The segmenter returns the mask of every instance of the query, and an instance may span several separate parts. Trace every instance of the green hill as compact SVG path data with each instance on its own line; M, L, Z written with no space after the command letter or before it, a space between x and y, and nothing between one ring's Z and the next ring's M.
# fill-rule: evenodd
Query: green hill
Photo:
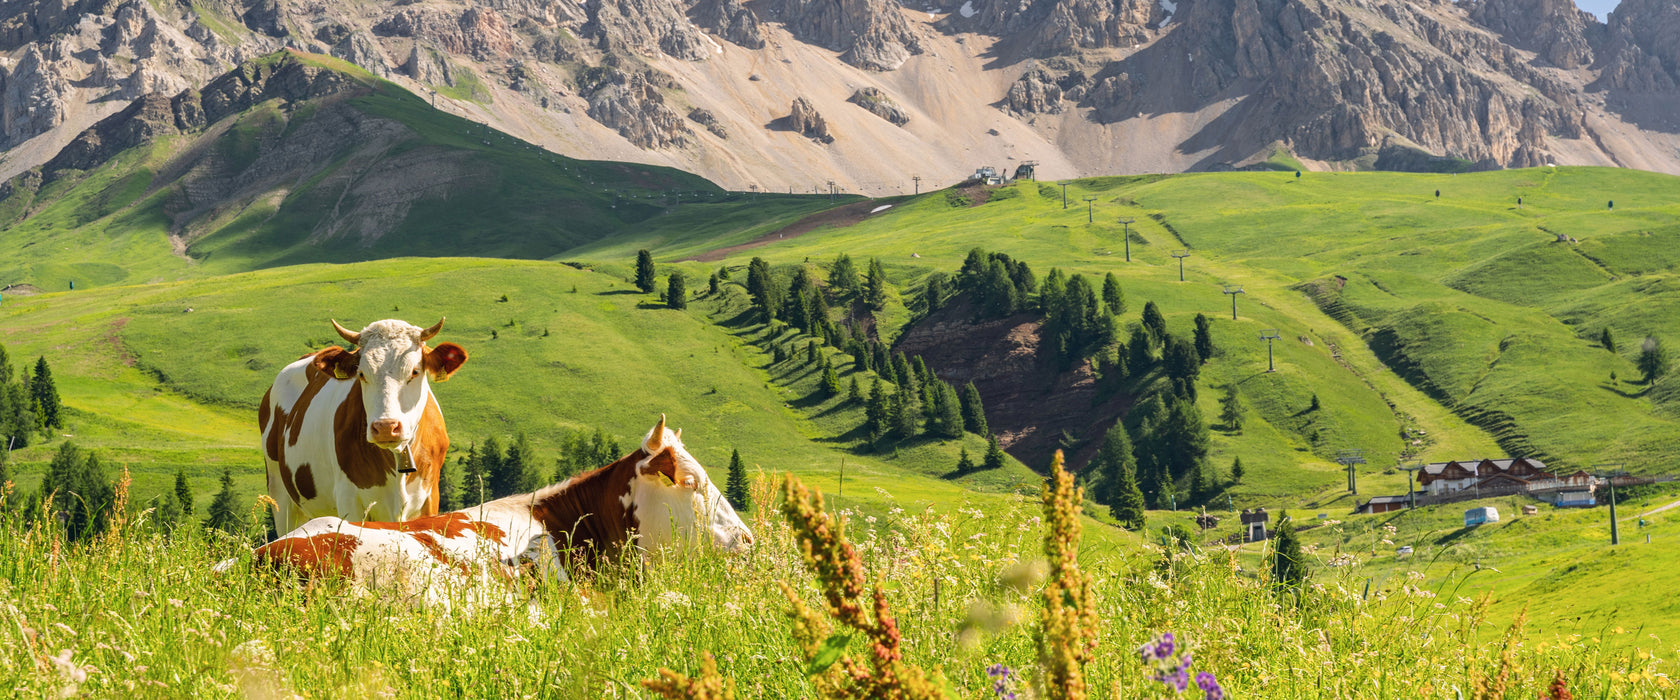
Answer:
M665 167L569 159L433 108L419 97L337 59L286 51L248 62L202 88L172 97L148 96L91 128L50 162L0 185L0 238L12 253L0 261L0 286L26 284L45 290L154 282L313 262L351 262L403 256L479 256L534 259L555 256L595 239L632 230L647 237L671 230L717 236L831 206L826 197L729 194L702 178Z
M1642 337L1672 335L1680 324L1670 297L1673 257L1663 241L1680 233L1674 177L1602 168L1551 168L1458 175L1242 173L1090 179L1072 183L1068 198L1097 197L1095 223L1076 207L1063 210L1060 189L1027 181L960 200L943 193L922 196L887 210L735 253L726 262L757 254L776 262L830 259L838 253L882 256L895 283L913 289L931 272L953 273L976 244L1030 262L1041 277L1050 266L1096 276L1114 272L1127 290L1130 324L1146 299L1158 302L1175 332L1186 333L1195 313L1209 315L1221 351L1203 374L1209 389L1238 382L1249 410L1261 417L1240 435L1215 435L1215 456L1291 477L1260 477L1253 495L1297 494L1340 483L1329 460L1338 449L1364 448L1372 487L1399 492L1405 479L1391 468L1399 458L1441 459L1490 454L1532 455L1569 468L1617 460L1638 471L1666 471L1680 448L1680 432L1664 381L1644 385L1634 364ZM669 259L691 258L702 245L694 239L666 242L628 233L589 244L574 256L613 259L648 244ZM1278 329L1277 373L1266 373L1262 329ZM1125 263L1119 216L1132 217L1132 263ZM1244 285L1235 322L1223 285ZM1621 341L1616 354L1596 346L1605 326ZM1202 391L1204 415L1216 415L1215 391ZM1318 416L1301 411L1316 392L1325 408ZM1182 284L1172 250L1189 250Z

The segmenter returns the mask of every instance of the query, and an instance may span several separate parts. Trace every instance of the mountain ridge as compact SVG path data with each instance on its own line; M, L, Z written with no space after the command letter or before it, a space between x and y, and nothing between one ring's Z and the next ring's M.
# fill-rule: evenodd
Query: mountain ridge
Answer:
M1314 169L1345 170L1448 161L1479 169L1561 163L1680 170L1680 7L1664 0L1627 0L1602 24L1564 0L1474 0L1403 3L1390 0L1127 0L1115 4L1078 0L942 0L915 10L886 0L607 0L580 6L511 0L426 0L395 6L379 4L309 5L271 0L186 4L140 0L51 0L0 15L8 112L0 145L12 149L0 178L48 160L70 136L139 94L200 87L227 65L285 47L336 56L437 100L439 106L559 152L581 157L661 164L695 172L733 189L810 190L831 179L844 189L879 195L912 191L911 174L948 185L980 166L1036 161L1043 177L1244 168L1286 150ZM831 124L836 141L823 145L790 138L770 126L796 97L805 97ZM863 89L876 90L903 110L909 124L888 124L849 99ZM681 117L698 109L717 125L695 130ZM1416 154L1378 164L1379 153L1398 150Z

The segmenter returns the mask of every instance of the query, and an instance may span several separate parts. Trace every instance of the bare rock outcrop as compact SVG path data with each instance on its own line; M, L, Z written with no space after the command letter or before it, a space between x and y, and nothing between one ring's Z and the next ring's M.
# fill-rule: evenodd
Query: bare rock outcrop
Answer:
M378 43L365 31L353 31L348 33L333 46L331 55L345 60L383 78L391 78L394 72L388 58Z
M665 103L664 97L647 72L626 72L615 69L609 69L601 73L597 82L587 87L588 116L611 128L640 148L651 149L688 146L693 133L685 124L683 118Z
M888 95L883 90L871 86L860 88L847 100L898 126L903 126L909 122L910 116Z
M630 51L649 57L661 53L685 60L702 60L708 57L712 47L710 42L688 18L679 0L597 0L588 4L589 22L581 29L585 35L594 39L599 49L610 52Z
M687 116L691 120L703 126L710 132L720 138L728 139L728 131L716 115L709 110L702 108L694 108Z
M831 143L835 140L830 132L826 121L805 97L798 97L792 102L790 115L786 119L786 123L789 129L820 142L825 143Z
M1058 114L1062 112L1063 89L1058 85L1054 76L1045 68L1035 66L1027 71L1011 85L1003 100L1003 108L1010 112L1022 116L1037 114Z
M1152 37L1152 30L1168 17L1159 0L970 0L950 16L950 22L957 28L1005 38L1027 55L1044 57L1071 54L1083 49L1095 49L1136 45Z
M1599 54L1600 77L1595 87L1618 89L1642 92L1672 92L1680 85L1680 5L1666 0L1624 0L1610 16L1606 44Z
M773 5L772 18L781 22L799 39L840 52L841 61L862 68L881 71L895 70L910 56L923 53L921 42L905 19L898 4L892 0L780 0Z
M738 0L698 0L690 12L696 24L721 36L731 42L749 49L761 49L766 44L757 15Z
M1548 63L1561 68L1572 69L1592 64L1594 53L1588 37L1589 31L1601 29L1593 17L1576 6L1574 0L1479 0L1469 5L1470 16L1474 21L1502 35L1509 43L1535 52Z
M504 59L516 53L518 41L501 14L493 9L472 7L458 13L441 9L408 7L398 11L374 25L371 30L377 36L411 38L425 41L453 54L467 55L479 60Z

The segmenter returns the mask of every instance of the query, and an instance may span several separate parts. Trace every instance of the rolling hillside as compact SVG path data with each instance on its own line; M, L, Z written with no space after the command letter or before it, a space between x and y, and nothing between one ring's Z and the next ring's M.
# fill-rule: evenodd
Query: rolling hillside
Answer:
M43 290L154 282L312 262L346 262L405 256L550 257L614 232L675 229L716 235L830 206L828 197L729 194L699 177L664 167L572 160L430 107L423 99L340 60L287 51L249 61L193 93L143 99L84 132L53 159L0 185L0 238L13 253L0 262L0 286L24 285Z

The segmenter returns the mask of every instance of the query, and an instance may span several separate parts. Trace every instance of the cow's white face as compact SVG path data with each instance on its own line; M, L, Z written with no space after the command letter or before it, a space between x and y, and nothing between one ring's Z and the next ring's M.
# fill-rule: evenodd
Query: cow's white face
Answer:
M704 467L685 450L679 432L666 429L663 418L644 440L643 451L650 455L637 464L638 478L630 496L634 504L642 546L652 549L702 536L717 546L731 552L743 551L755 541L751 532L709 477Z
M440 330L442 322L429 329L423 329L400 320L375 321L354 335L340 329L341 335L358 346L355 380L360 386L361 399L367 420L366 439L374 445L395 451L406 449L419 431L419 424L426 407L428 392L428 375L441 382L446 379L467 360L465 351L451 343L444 343L434 348L427 348L425 342Z

